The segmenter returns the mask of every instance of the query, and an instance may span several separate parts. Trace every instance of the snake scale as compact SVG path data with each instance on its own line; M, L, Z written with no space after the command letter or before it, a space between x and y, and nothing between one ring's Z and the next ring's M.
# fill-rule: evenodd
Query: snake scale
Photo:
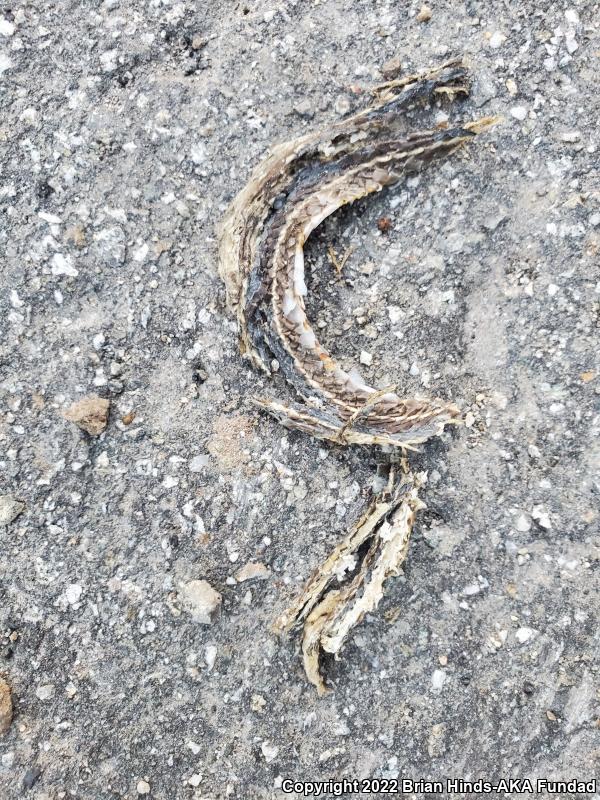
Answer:
M387 82L376 88L371 106L322 130L273 147L228 208L219 228L220 273L226 287L228 305L237 316L241 351L261 370L270 375L276 367L299 397L297 402L254 399L285 426L340 445L376 445L400 449L402 453L442 432L446 424L459 422L459 408L444 400L402 397L393 387L379 390L366 384L356 370L344 371L319 342L305 311L306 288L303 248L309 236L326 218L342 206L400 181L403 176L455 151L496 121L488 117L454 127L408 130L411 109L439 98L468 93L467 69L460 59L422 73ZM323 564L314 573L298 600L277 620L275 627L282 632L304 623L303 654L306 673L321 694L325 689L318 662L320 649L337 654L348 632L380 601L386 577L397 574L406 555L414 515L422 505L416 492L427 476L410 474L405 462L404 474L398 479L392 468L388 488L374 499L370 507Z

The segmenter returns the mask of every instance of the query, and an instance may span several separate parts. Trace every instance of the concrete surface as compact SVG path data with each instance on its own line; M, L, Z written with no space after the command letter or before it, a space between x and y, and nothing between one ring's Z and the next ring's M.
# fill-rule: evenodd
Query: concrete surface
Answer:
M12 688L15 720L0 740L1 798L282 798L282 779L540 777L590 779L598 769L598 581L600 226L600 7L597 2L534 3L529 0L432 3L429 23L415 19L421 4L346 0L172 2L168 0L24 0L0 5L0 250L0 494L11 497L0 536L0 673ZM406 71L438 63L459 52L470 58L474 79L471 99L424 115L436 122L500 113L505 120L475 146L398 187L330 219L310 242L311 315L322 322L324 340L347 366L372 353L365 376L379 385L398 381L405 391L452 398L462 406L467 425L426 446L411 462L431 476L404 577L391 582L381 609L358 628L338 662L325 665L333 692L321 701L306 683L294 641L279 641L268 627L365 504L380 453L330 448L284 430L247 403L252 392L290 397L281 381L267 382L240 359L216 264L215 222L271 143L320 125L365 102L384 65L397 57ZM111 400L109 424L100 436L88 435L62 413L90 393ZM207 625L181 601L189 582L205 580L222 598ZM325 256L330 242L339 251L355 246L339 282ZM268 566L266 579L237 583L234 574L250 561ZM392 221L387 235L376 227L381 215Z

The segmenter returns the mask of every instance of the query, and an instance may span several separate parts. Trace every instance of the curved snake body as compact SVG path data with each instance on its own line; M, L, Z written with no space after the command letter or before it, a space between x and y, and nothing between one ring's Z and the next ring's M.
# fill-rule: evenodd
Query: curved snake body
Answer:
M318 224L342 206L399 181L404 175L452 152L495 122L488 118L446 129L407 130L407 112L416 104L444 95L467 93L466 70L459 60L428 72L386 84L378 88L374 105L326 129L274 147L229 207L219 230L220 271L227 288L228 303L237 316L242 351L263 371L270 374L273 360L303 402L255 401L287 426L342 444L376 444L408 448L440 433L446 424L457 421L458 409L448 401L401 397L393 388L378 390L366 384L356 370L344 371L319 342L305 312L306 291L303 246ZM347 608L364 580L365 563L344 593L337 590L323 598L323 593L333 579L334 567L311 582L298 604L280 619L280 628L288 628L304 617L315 624L305 632L305 659L318 645L330 649L364 613L364 607ZM414 490L392 493L396 503L375 505L370 513L378 515L376 525L368 514L351 532L338 556L361 538L360 529L376 539L384 526L388 544L380 543L380 560L389 555L385 575L396 574L406 551L414 511L421 505ZM398 535L397 553L389 544L391 514L405 526ZM324 688L314 663L306 668L318 688ZM371 547L369 560L377 570L377 547ZM345 618L335 630L332 623L344 607ZM410 513L396 511L401 502L410 504ZM383 579L374 593L379 600Z

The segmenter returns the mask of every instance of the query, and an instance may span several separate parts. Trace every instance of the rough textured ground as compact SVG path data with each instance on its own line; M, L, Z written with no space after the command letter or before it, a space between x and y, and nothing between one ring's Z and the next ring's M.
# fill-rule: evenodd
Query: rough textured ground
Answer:
M169 0L25 0L0 4L0 247L0 492L26 503L26 510L0 530L0 673L12 687L15 721L0 741L1 798L137 798L280 798L282 780L339 777L589 777L598 772L598 580L600 228L600 7L597 2L535 3L530 0L433 3L430 22L417 22L418 4L366 0L173 2ZM313 318L322 321L323 338L346 365L355 364L363 350L373 356L367 379L457 401L468 425L425 447L412 463L431 475L404 577L392 582L378 613L361 624L338 662L326 665L332 693L320 701L302 674L295 642L276 640L268 626L363 507L380 453L324 447L257 414L246 399L255 390L289 398L284 384L263 382L238 356L235 330L217 273L215 222L269 145L361 105L389 59L399 58L407 72L460 53L469 56L475 78L470 100L430 111L430 120L502 113L505 121L468 151L327 222L308 247ZM93 392L111 400L109 427L93 438L61 415L72 403ZM182 605L182 586L204 578L223 596L220 620L200 625ZM339 282L326 258L327 244L356 247ZM238 584L233 576L248 562L263 562L272 572L266 580ZM381 215L392 221L387 235L376 227Z

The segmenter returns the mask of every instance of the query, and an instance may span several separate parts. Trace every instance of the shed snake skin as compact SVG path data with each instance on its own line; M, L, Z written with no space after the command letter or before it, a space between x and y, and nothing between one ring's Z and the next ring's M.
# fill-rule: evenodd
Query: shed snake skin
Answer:
M441 433L446 425L459 422L459 408L443 399L405 398L392 387L379 390L367 384L356 370L344 371L320 343L305 312L306 289L303 248L312 231L340 207L400 181L405 175L455 151L497 121L489 117L453 127L409 131L410 110L441 96L450 97L468 93L467 70L460 59L419 74L392 81L375 88L373 105L324 129L273 147L229 207L219 227L220 273L226 287L228 307L236 314L242 352L260 370L271 375L274 363L299 399L289 403L271 399L253 400L285 426L343 446L352 444L386 446L405 452ZM304 625L302 650L306 673L321 695L326 689L319 668L319 650L337 654L350 630L379 603L386 578L398 574L406 555L415 513L423 506L417 491L427 476L410 474L405 458L403 471L392 468L387 490L375 497L369 508L308 582L300 597L274 624L279 632Z

